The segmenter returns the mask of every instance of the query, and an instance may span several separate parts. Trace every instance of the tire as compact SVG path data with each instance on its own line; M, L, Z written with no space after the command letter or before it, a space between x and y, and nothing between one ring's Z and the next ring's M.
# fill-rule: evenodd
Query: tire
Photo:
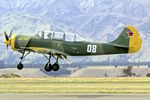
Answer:
M49 63L48 62L45 66L45 71L50 72L52 69L52 65Z
M53 64L53 71L58 71L59 69L59 64Z
M20 62L17 66L17 68L18 70L22 70L23 68L23 64Z

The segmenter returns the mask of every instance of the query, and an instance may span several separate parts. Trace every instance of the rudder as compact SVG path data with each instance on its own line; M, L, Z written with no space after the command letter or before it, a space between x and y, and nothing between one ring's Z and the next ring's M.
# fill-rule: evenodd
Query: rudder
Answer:
M130 31L134 33L132 34L134 35L130 36L129 44L129 48L128 52L130 53L134 53L139 51L142 45L142 40L139 34L139 33L135 27L131 26L127 26L126 28L129 28L127 29L132 30Z
M135 27L131 26L126 26L118 37L117 39L112 42L110 43L112 43L116 46L122 48L120 47L124 48L128 48L128 53L134 53L140 50L142 44L142 40L140 36L138 31L137 31Z

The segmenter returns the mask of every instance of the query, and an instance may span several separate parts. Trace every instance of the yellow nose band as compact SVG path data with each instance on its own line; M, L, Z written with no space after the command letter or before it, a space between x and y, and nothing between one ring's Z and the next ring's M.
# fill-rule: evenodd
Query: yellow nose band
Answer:
M11 49L14 50L15 48L15 40L16 34L13 34L13 35L11 39Z

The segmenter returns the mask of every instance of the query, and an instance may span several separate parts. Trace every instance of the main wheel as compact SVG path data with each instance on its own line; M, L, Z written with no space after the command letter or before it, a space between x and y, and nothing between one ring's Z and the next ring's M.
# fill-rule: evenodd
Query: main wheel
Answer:
M23 68L23 64L20 62L17 66L17 68L18 70L22 70Z
M49 63L48 62L45 66L45 71L50 72L52 69L52 65Z
M59 64L55 64L57 63L53 64L53 71L58 71L59 69Z

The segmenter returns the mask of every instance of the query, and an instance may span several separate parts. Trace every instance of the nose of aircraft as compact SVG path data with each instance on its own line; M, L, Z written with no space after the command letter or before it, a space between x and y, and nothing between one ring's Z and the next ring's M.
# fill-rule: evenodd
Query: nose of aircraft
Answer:
M5 38L4 40L4 44L5 43L7 47L10 46L11 46L11 41L12 29L9 35L9 37L6 32L5 30L4 34Z
M12 45L11 44L11 38L7 39L9 40L4 39L4 43L8 46Z

